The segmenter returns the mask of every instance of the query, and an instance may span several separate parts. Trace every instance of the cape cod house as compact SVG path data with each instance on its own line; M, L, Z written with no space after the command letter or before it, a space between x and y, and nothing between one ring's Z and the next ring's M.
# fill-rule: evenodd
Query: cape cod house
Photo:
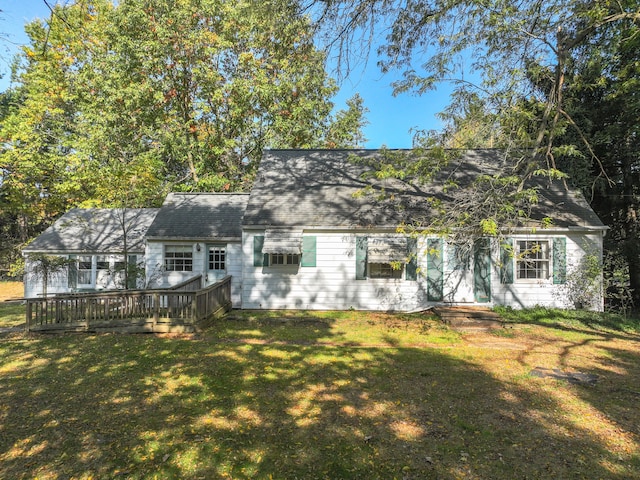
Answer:
M149 224L145 237L146 286L164 288L201 273L207 284L231 274L233 307L249 309L352 309L411 311L442 303L460 304L509 305L517 308L538 305L570 307L563 290L568 273L586 255L601 255L605 227L579 193L568 191L558 183L539 184L539 201L529 217L535 222L551 216L553 223L545 229L525 225L510 232L506 239L482 238L468 250L435 236L414 236L398 233L398 224L409 221L428 222L438 209L457 200L444 185L443 177L461 186L482 174L492 174L501 160L500 152L491 150L468 151L453 160L435 181L425 187L395 179L379 180L367 173L380 154L379 150L266 150L250 194L171 194ZM37 285L25 286L25 294L37 294ZM602 298L595 298L591 308L602 309ZM40 237L24 253L41 243ZM58 247L57 253L69 254Z
M400 223L410 221L428 222L435 214L434 199L439 200L438 209L457 201L444 186L447 179L462 186L480 175L493 173L501 161L500 152L493 150L469 151L452 161L435 181L424 187L394 179L379 180L366 174L380 152L368 150L348 151L318 151L267 151L262 160L243 220L243 273L242 308L418 310L437 303L501 305L524 307L539 305L568 307L563 290L568 266L577 265L586 253L601 255L605 227L579 193L567 191L559 182L541 185L538 203L529 217L535 222L551 216L552 227L535 229L526 225L511 232L501 245L495 238L482 238L467 252L460 252L458 246L437 237L413 237L397 233ZM384 192L384 199L378 201L379 195L364 195L372 186L374 193ZM602 309L602 298L597 298L591 308Z

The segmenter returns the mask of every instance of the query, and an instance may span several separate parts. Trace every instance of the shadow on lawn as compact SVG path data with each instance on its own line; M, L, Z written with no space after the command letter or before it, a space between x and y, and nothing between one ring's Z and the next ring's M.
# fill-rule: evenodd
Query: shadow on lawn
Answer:
M8 341L0 346L0 478L152 478L322 478L405 479L442 478L630 478L629 457L612 451L610 443L556 412L564 408L543 392L498 380L452 350L217 343L206 337L194 340L136 336L105 335L45 337ZM583 392L584 397L607 413L595 390ZM330 322L316 327L318 336L326 337ZM637 434L626 433L637 446ZM626 412L637 421L638 413ZM637 357L624 360L638 363Z
M633 339L640 341L640 319L627 317L608 313L577 310L550 309L542 307L528 309L526 315L519 311L503 307L496 310L508 322L536 325L571 332L587 334L600 333L608 335L612 338Z

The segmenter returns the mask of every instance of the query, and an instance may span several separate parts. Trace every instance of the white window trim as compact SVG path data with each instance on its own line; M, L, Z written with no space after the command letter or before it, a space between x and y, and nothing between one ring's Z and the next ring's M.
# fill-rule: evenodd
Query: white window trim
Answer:
M194 266L194 261L193 246L189 244L165 244L163 247L163 266L165 271L170 272L193 272ZM172 257L173 263L174 268L168 269L168 261L169 257L167 257L168 249L175 249L185 249L181 252L172 252L175 253L190 253L191 257ZM176 259L183 261L186 268L187 264L186 261L190 259L190 268L175 269Z
M536 283L553 281L553 263L552 242L550 238L533 239L529 238L516 238L514 240L516 249L514 259L514 282L521 283ZM546 243L546 258L534 259L530 260L537 263L538 265L546 262L547 266L545 275L541 277L520 277L520 263L526 261L524 258L520 258L520 242L537 243ZM539 269L530 269L530 271L536 271ZM543 248L542 252L545 253L545 249Z
M211 244L207 245L206 256L206 262L207 270L211 272L226 272L228 265L227 266L228 260L228 250L226 244ZM222 261L224 268L220 269L211 268L211 263L217 263L210 260L211 250L222 250L224 257Z

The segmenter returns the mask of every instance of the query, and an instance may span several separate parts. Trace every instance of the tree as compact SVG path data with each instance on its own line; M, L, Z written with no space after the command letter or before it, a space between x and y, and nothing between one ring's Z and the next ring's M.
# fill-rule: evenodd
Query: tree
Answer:
M3 230L8 240L2 245L6 248L4 257L8 263L19 259L19 249L71 206L80 203L92 193L92 187L101 177L92 175L76 143L78 130L77 90L73 86L77 84L77 66L85 63L91 52L81 36L52 14L49 25L39 21L31 22L25 29L32 43L25 47L19 60L14 64L16 83L9 91L3 93L3 106L0 118L0 179L0 209L11 222L10 227ZM85 22L87 31L100 32L104 30L104 25L93 26L85 11L69 8L65 13L69 23Z
M146 132L147 141L153 145L153 152L163 159L165 167L177 188L185 190L218 190L244 188L249 185L254 166L264 146L308 147L319 143L332 106L327 99L335 93L335 86L324 71L324 55L314 47L309 21L296 13L295 4L287 0L263 2L205 0L178 2L163 0L141 2L132 0L121 2L115 13L109 36L112 40L104 65L94 73L90 89L96 97L130 104L126 111L140 112L146 117L137 119ZM120 120L122 108L117 104L106 107Z
M29 256L27 263L29 270L25 273L32 277L36 281L42 281L42 295L45 299L48 294L48 285L50 281L63 272L67 271L71 261L65 257L52 255L40 254L34 254Z
M599 34L622 23L640 22L640 13L635 2L587 1L554 1L527 0L516 4L503 0L480 2L472 0L417 1L375 0L353 1L330 0L316 3L317 16L329 25L328 32L340 32L330 43L347 66L353 55L353 44L370 50L379 41L380 64L383 70L401 69L405 78L395 85L397 92L412 90L419 94L429 90L442 81L453 81L459 93L470 89L482 96L486 106L499 116L506 115L524 99L529 98L543 107L537 116L534 132L519 146L531 148L531 159L520 164L524 176L530 176L541 167L554 171L557 166L554 139L566 126L567 113L564 108L563 95L567 72L573 55L587 42Z
M367 123L365 116L368 110L364 105L364 101L359 94L356 94L347 101L348 109L338 111L333 120L328 126L324 141L326 148L346 148L361 147L366 143L366 139L363 135L362 130Z
M573 184L583 189L591 200L593 207L610 229L605 239L607 250L623 258L636 305L640 305L640 203L638 199L640 180L640 153L637 148L640 131L638 116L640 109L640 32L637 26L629 24L621 24L606 33L595 37L580 50L573 62L565 95L567 109L577 128L567 130L561 141L565 143L589 144L589 151L583 147L581 156L571 161L560 157L561 168L566 169Z
M16 86L3 97L9 102L0 119L0 177L0 199L4 211L20 220L21 232L11 232L13 252L71 206L93 206L125 208L157 205L169 190L223 191L248 189L263 147L305 148L329 144L327 136L341 130L343 147L362 138L360 132L345 132L346 128L361 129L363 108L348 121L338 116L335 121L343 126L333 127L331 98L337 88L324 69L325 55L314 46L312 25L292 0L273 0L266 2L206 0L124 0L116 5L108 0L80 0L53 7L49 21L34 21L25 28L32 42L24 48L15 72Z

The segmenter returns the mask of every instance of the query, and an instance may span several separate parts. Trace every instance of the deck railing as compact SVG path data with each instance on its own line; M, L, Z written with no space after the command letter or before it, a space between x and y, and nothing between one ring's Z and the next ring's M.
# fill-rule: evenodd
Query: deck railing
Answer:
M90 293L59 295L48 298L26 299L26 331L106 331L129 332L191 332L203 327L210 321L231 309L231 276L227 276L220 281L205 288L200 288L201 278L196 277L169 289L108 291L99 293Z
M174 286L169 288L170 290L179 291L196 291L202 289L202 274L196 276L182 282Z

